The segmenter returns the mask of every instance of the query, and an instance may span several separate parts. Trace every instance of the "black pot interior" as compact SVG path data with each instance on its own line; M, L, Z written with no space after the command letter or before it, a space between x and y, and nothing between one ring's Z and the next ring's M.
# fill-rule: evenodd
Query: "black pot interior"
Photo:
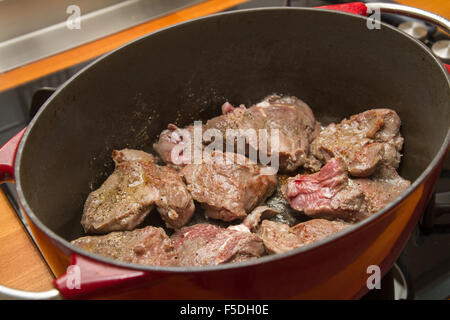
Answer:
M70 240L83 235L80 221L84 202L89 192L98 187L112 171L111 150L127 147L151 151L153 142L169 122L184 126L196 120L205 120L219 114L221 104L227 100L234 104L244 103L249 106L271 93L294 95L302 99L310 105L319 121L326 124L370 108L386 107L396 110L402 119L405 144L401 173L406 178L414 180L425 170L443 143L448 131L450 114L449 101L450 93L448 80L436 61L423 47L406 36L385 26L380 30L369 30L364 19L340 13L303 9L266 9L213 16L173 27L141 39L112 53L87 69L66 85L50 102L34 121L20 156L20 175L18 179L26 200L34 213L44 224L61 237Z

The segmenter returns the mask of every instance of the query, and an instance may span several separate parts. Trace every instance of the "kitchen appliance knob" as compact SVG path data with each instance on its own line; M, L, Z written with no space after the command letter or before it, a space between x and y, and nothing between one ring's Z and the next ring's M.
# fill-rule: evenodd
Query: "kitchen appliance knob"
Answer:
M398 27L398 28L414 38L418 40L423 41L427 38L428 30L425 24L420 22L414 21L409 21L401 23Z
M434 55L440 59L444 63L450 63L450 40L442 40L434 43L432 47L432 51Z

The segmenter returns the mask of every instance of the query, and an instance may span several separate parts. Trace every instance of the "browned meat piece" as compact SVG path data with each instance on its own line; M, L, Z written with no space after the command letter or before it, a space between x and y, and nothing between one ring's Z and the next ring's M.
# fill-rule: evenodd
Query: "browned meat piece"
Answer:
M140 150L128 149L124 149L120 150L113 150L112 155L112 157L116 165L123 162L130 161L154 162L154 157L150 154Z
M185 179L189 190L193 198L204 206L206 215L212 218L227 221L246 218L247 213L273 193L277 185L276 175L272 175L264 174L262 167L253 163L248 159L240 155L215 151L210 158L205 157L202 164L191 164L187 165L182 169L181 174Z
M265 128L265 119L258 109L247 108L242 104L238 107L234 107L227 102L222 106L223 115L213 118L207 121L205 125L205 130L212 129L217 129L223 134L224 140L226 136L226 130L231 129L254 129L256 130Z
M333 219L338 218L350 222L354 222L359 221L369 216L373 213L381 209L398 196L409 187L410 182L400 177L394 168L387 166L380 167L370 179L366 178L362 179L350 179L347 173L345 163L341 158L333 158L317 173L309 175L301 175L288 179L287 183L282 187L282 192L284 196L289 202L292 208L303 212L307 215L316 218L322 218Z
M168 129L163 131L160 135L158 142L153 145L155 150L165 162L174 165L179 168L193 163L193 154L195 146L194 141L194 126L192 125L182 129L172 124L168 124ZM252 128L256 125L254 116L249 116L246 108L242 104L239 108L235 108L230 104L227 101L222 107L223 114L229 114L230 122L226 124L221 122L222 116L214 118L208 121L208 125L202 127L202 136L204 132L203 129L222 129L225 137L225 129ZM231 118L236 118L235 121L240 123L240 128L237 123L233 124ZM203 135L201 142L201 151L203 151ZM246 121L248 121L248 125L244 125Z
M99 189L90 193L86 201L81 222L86 232L99 233L122 230L131 230L141 223L144 219L154 207L154 203L158 197L158 191L152 186L144 183L144 172L148 162L152 166L152 159L138 159L143 161L125 161L127 152L113 152L113 158L116 164L115 171L106 180ZM130 157L138 154L132 153Z
M411 182L402 178L395 169L389 166L382 166L369 178L353 179L353 181L361 192L365 195L366 200L369 202L373 213L380 210L404 192L411 184Z
M176 167L179 168L189 163L193 163L194 149L195 148L194 141L194 126L192 125L183 129L169 123L168 129L163 131L160 135L158 142L153 144L153 148L159 155L163 161ZM200 152L202 151L201 140L200 141Z
M116 166L115 170L107 179L100 188L90 193L85 204L81 222L86 232L99 233L106 233L112 231L131 230L140 224L156 205L167 226L171 228L178 228L184 225L191 217L195 209L193 201L185 185L176 171L172 168L159 166L154 163L152 155L136 150L125 149L121 151L114 151L113 156Z
M98 236L86 236L72 241L71 244L95 254L129 263L133 263L160 266L173 266L177 265L177 261L176 252L172 243L162 228L148 227L131 231L125 231L113 232L106 235Z
M294 97L281 97L277 95L271 95L255 106L250 108L258 108L260 113L264 116L266 121L265 128L269 129L278 129L280 136L280 143L279 147L280 159L280 168L282 171L291 172L302 166L309 169L318 170L321 164L313 157L309 156L309 148L312 141L320 133L320 123L316 121L314 116L309 106L298 98Z
M193 199L177 171L167 166L163 167L154 165L147 172L147 177L150 183L155 187L159 194L159 197L154 201L158 211L165 222L166 226L170 228L176 229L180 228L186 224L192 216L195 210Z
M274 209L267 206L258 206L245 218L241 224L237 226L232 226L228 228L234 228L241 227L246 228L251 231L255 231L259 225L261 220L271 218L280 213L279 211Z
M274 221L287 224L290 226L293 226L301 222L309 220L307 216L300 214L290 206L289 202L285 199L282 192L282 188L290 176L286 175L278 174L278 183L276 191L265 201L265 205L278 211L280 213L270 220Z
M333 218L338 217L347 220L359 220L365 217L370 210L367 206L363 195L356 187L348 177L345 164L341 158L332 158L318 173L307 175L298 175L292 178L289 178L282 188L283 195L290 204L292 208L303 212L307 215L312 217Z
M234 262L243 261L262 256L264 253L264 247L260 238L253 233L240 231L231 229L225 229L209 224L197 224L192 226L183 228L172 236L178 255L179 266L195 266L216 265L229 262Z
M263 221L258 231L258 234L263 241L266 249L269 253L279 253L289 251L315 242L330 236L348 227L350 224L336 221L330 221L322 219L314 219L295 225L293 228L286 224L267 220Z
M310 149L312 154L324 164L333 157L342 157L346 164L349 172L352 176L361 177L367 177L374 173L379 165L389 165L395 168L398 168L400 161L403 139L399 131L401 123L400 119L395 111L388 109L372 109L356 115L351 116L349 120L345 119L339 124L329 124L312 143Z
M215 265L230 262L238 262L256 258L263 256L265 251L261 239L256 235L250 232L250 228L256 227L263 215L266 217L278 213L267 207L258 207L247 217L243 224L223 228L206 223L185 227L178 231L171 237L178 254L179 265L184 266L194 266Z
M256 136L254 141L245 136L237 136L236 139L245 139L247 146L257 151L263 146L263 150L267 150L267 157L271 157L271 135L273 129L279 129L279 165L281 170L291 172L301 166L316 170L320 168L320 162L309 154L309 148L310 144L320 131L320 124L316 121L310 108L302 101L294 97L281 97L277 95L271 95L256 105L247 109L243 104L235 108L227 101L222 107L222 115L211 119L202 127L203 131L210 129L217 129L223 136L223 141L233 146L234 141L227 141L227 129L240 129L244 130L253 129ZM181 129L169 124L169 129L162 132L158 141L154 144L154 148L165 162L179 166L191 163L192 156L194 149L193 126ZM265 129L268 136L259 138L259 129ZM187 145L190 152L181 152ZM207 144L211 142L205 138L202 143Z
M280 165L280 170L291 172L301 166L318 170L321 164L313 157L309 157L309 146L312 141L318 134L320 130L320 124L316 122L313 114L309 106L299 99L292 97L281 97L277 95L271 95L258 104L247 109L242 105L237 108L233 108L229 103L225 103L222 107L223 115L210 120L205 124L205 129L217 129L221 131L225 141L227 129L255 129L257 136L259 133L259 129L266 129L269 136L267 139L267 152L269 157L271 154L270 136L273 129L279 129L279 144L278 148ZM260 145L264 140L258 141L250 141L245 139L251 148L258 150ZM258 135L258 140L262 139Z

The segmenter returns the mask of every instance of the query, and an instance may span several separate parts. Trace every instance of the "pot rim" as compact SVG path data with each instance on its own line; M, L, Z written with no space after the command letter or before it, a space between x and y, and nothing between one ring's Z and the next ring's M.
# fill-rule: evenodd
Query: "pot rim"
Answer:
M381 210L367 218L338 233L309 245L291 250L287 252L270 255L247 261L213 266L191 267L172 267L150 266L123 262L91 253L73 245L67 240L58 235L40 221L31 208L25 198L20 181L20 164L24 147L28 136L39 119L40 115L58 94L63 90L76 78L95 64L127 46L160 32L181 27L185 24L194 23L224 15L250 14L254 12L265 11L309 11L322 12L326 14L337 14L347 16L347 19L358 19L367 20L366 17L339 11L319 8L284 7L265 7L223 12L218 13L182 22L157 30L133 40L99 57L75 74L60 86L44 104L30 123L20 143L15 160L16 189L22 213L28 216L38 229L66 250L102 263L128 269L152 272L175 273L200 273L260 266L269 262L278 261L316 249L330 244L338 238L343 238L376 220L381 218L411 195L425 180L433 171L448 151L450 140L450 128L448 131L443 143L433 159L426 168L404 193ZM394 27L381 21L382 27L398 33L412 40L438 64L447 81L450 93L450 76L441 62L434 56L426 45Z

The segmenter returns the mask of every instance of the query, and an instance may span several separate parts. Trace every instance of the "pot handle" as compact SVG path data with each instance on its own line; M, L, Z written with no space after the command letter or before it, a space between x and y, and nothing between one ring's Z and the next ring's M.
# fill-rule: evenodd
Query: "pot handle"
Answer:
M14 182L14 163L17 151L21 140L27 128L24 128L12 138L3 146L0 149L0 184L8 182ZM60 298L58 290L54 289L42 292L31 292L13 289L0 285L0 299L30 299L34 300L49 299L56 299Z
M14 163L17 151L21 140L27 128L24 128L12 138L3 146L0 149L0 184L8 182L14 182Z
M373 2L365 4L369 12L373 12L378 10L383 13L389 13L403 15L422 20L440 27L449 34L450 32L450 21L443 17L437 14L421 9L413 7L398 4L378 2Z
M61 297L58 290L52 289L47 291L39 292L33 292L25 291L14 289L0 285L0 300L57 300L61 299Z
M147 272L136 270L117 267L90 259L80 255L72 254L72 261L65 274L54 280L55 289L42 292L31 292L13 289L0 285L0 299L5 300L58 300L63 298L68 299L87 298L100 291L113 287L118 290L138 281L149 278L153 281L159 279L162 275L152 273L151 278Z
M151 278L151 281L158 279L161 275L153 273L151 275L147 272L137 270L118 267L108 264L93 260L87 257L76 254L72 254L72 261L65 274L56 279L53 283L63 298L84 298L100 291L114 287L116 291L138 281L141 281L145 278Z
M364 16L367 16L372 13L378 11L382 13L387 13L403 15L422 20L440 27L445 31L450 34L450 21L439 15L428 11L413 7L398 4L378 2L363 3L361 2L356 2L352 3L334 5L322 6L316 8L333 10L351 13ZM446 69L450 74L450 65L444 64Z
M317 8L324 9L334 10L351 13L359 15L366 16L376 11L383 13L389 13L409 16L410 17L420 19L438 26L445 30L448 33L450 33L450 21L439 15L422 9L398 4L379 2L371 2L367 3L359 2L354 2L345 4L331 5L317 7Z

